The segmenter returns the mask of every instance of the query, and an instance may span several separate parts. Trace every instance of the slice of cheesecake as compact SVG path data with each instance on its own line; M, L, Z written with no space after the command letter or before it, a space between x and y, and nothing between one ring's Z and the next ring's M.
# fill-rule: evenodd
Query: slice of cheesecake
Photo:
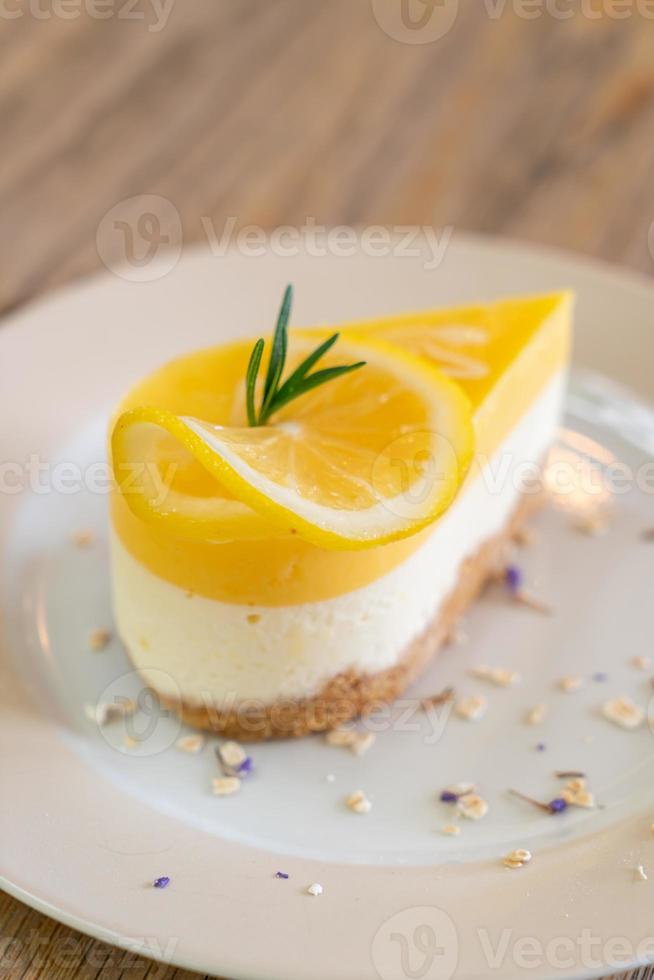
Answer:
M163 701L193 725L244 739L299 735L336 726L380 703L394 699L435 653L501 560L505 546L540 499L533 482L556 434L561 414L570 349L572 297L566 293L457 309L425 312L342 326L342 341L355 352L370 346L369 364L357 376L379 386L371 409L364 398L349 423L367 443L357 455L343 442L317 480L334 484L291 502L286 469L291 451L307 449L292 413L276 427L289 443L272 464L263 433L245 429L243 371L250 345L234 345L185 357L145 378L122 402L113 440L117 485L112 496L112 574L116 626L133 663ZM437 403L449 407L437 420L456 462L440 461L452 478L423 508L424 520L398 511L389 489L384 510L365 541L360 530L368 517L352 519L345 504L328 505L349 481L369 493L362 460L378 471L377 428L390 432L389 444L434 426L429 394L426 409L416 392L424 383ZM147 476L132 479L144 493L132 493L117 473L129 455ZM327 385L313 415L331 411L341 394ZM465 412L469 411L475 440L471 463L467 449ZM394 481L391 465L382 467L386 487ZM441 368L430 375L418 366L426 362ZM310 333L302 332L293 343L303 345ZM169 481L160 479L167 467L175 474ZM299 416L309 409L297 399Z

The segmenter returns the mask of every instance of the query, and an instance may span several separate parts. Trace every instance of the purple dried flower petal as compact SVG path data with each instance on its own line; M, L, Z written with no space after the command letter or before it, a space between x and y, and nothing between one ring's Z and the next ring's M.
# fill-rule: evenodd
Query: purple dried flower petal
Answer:
M153 887L161 889L166 888L170 882L170 878L167 876L162 876L155 879L153 883Z
M440 795L440 801L447 803L456 803L460 797L456 793L448 790L444 790Z
M505 568L505 580L509 591L515 594L521 589L524 581L524 577L521 569L515 565L510 565Z
M277 871L275 874L275 878L279 879L283 879L285 880L289 878L289 874L281 871Z
M236 772L241 776L245 776L251 774L254 768L253 759L248 755L236 768Z
M593 675L593 681L602 683L608 681L608 674L604 672L598 672Z
M538 752L542 752L546 750L546 746L545 743L539 743L535 746Z
M529 803L542 811L552 814L556 814L564 811L569 806L564 798L556 798L547 803L542 803L514 789L507 791L512 795Z

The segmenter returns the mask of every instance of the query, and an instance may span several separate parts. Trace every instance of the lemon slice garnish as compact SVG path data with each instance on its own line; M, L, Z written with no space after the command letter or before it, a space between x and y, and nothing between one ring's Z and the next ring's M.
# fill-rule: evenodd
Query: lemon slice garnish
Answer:
M474 445L470 404L459 386L426 361L391 345L351 335L338 345L337 360L367 361L365 368L310 391L278 411L267 425L248 427L243 382L232 382L230 407L223 424L161 408L140 405L121 414L111 436L114 474L126 502L141 519L167 525L180 536L224 540L226 535L297 534L309 542L328 549L369 547L411 535L437 518L453 501L469 465ZM230 378L244 378L251 343L226 347ZM298 363L315 344L315 334L295 333L290 338L289 364ZM220 366L219 352L205 352Z

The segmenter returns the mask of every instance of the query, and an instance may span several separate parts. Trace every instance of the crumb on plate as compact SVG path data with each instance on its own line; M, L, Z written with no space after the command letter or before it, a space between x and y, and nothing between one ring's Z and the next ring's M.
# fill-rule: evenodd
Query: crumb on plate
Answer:
M348 729L338 728L327 732L326 737L327 744L333 747L345 748L349 749L356 755L360 756L364 754L371 748L377 738L373 733L367 732L359 732L354 729Z
M572 675L568 675L559 679L558 686L564 693L570 693L580 690L583 684L583 680L580 676Z
M505 867L512 869L518 869L523 867L532 860L532 854L529 850L521 848L511 850L503 859L503 863Z
M627 696L622 696L606 701L601 709L604 717L620 727L627 729L634 729L640 726L644 719L646 713Z
M457 809L460 814L467 819L478 820L483 818L488 813L489 807L487 801L477 794L472 793L459 797L457 804Z
M461 718L466 720L475 721L481 719L484 715L486 711L488 703L486 698L480 695L464 698L457 702L455 709L457 715Z
M366 796L362 790L358 790L346 798L346 805L349 809L358 814L365 814L369 813L372 807L372 803Z
M190 754L197 754L203 750L206 741L204 736L199 734L193 734L191 735L183 736L178 739L175 744L176 748L181 751Z
M103 628L97 628L92 630L91 630L88 636L88 645L90 650L96 652L104 650L112 639L112 633L109 629Z
M212 781L212 790L214 795L219 796L229 796L239 791L241 784L239 777L230 776L225 777L215 777Z
M537 726L543 723L548 713L548 708L546 704L541 703L528 710L525 717L525 723L530 726Z
M470 673L474 676L480 679L486 680L497 686L504 687L512 686L520 681L520 674L507 668L497 667L490 667L486 665L478 665L470 669Z

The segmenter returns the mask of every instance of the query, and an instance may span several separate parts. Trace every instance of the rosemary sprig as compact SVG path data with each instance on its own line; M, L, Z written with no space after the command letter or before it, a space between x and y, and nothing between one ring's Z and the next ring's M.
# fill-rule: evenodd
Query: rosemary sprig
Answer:
M322 343L282 382L288 347L288 328L293 296L292 286L288 285L285 291L272 341L270 357L264 383L260 407L257 412L255 401L257 380L266 343L261 337L255 344L251 353L246 374L246 403L249 426L258 426L266 424L272 414L291 401L327 382L364 366L365 361L322 369L310 374L311 369L334 346L340 334L334 334Z

